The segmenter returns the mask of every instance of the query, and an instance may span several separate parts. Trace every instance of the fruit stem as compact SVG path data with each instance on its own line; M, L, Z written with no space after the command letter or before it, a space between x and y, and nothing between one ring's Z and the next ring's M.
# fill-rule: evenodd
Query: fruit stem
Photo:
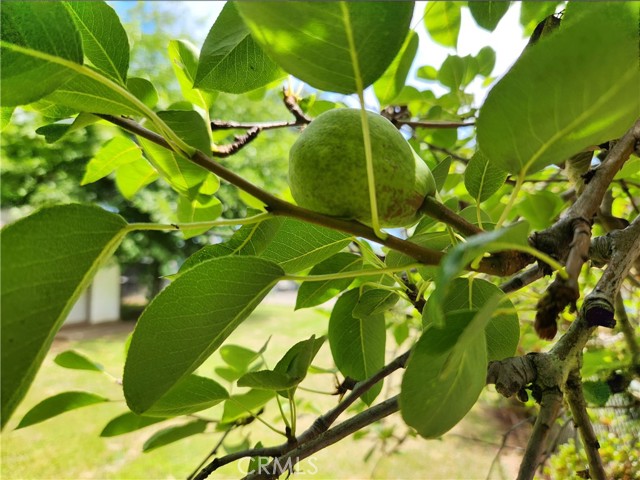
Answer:
M440 221L452 227L460 233L466 236L470 236L485 232L484 230L471 223L438 201L433 197L427 196L419 210L422 213L430 217Z

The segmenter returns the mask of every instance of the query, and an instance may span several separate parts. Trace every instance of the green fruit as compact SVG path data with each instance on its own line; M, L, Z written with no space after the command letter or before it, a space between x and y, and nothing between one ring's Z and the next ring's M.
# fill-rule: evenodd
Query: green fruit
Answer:
M357 220L371 226L371 216L364 145L361 123L361 112L356 109L334 109L322 114L309 124L290 150L289 181L293 197L300 206L328 215ZM390 121L377 114L367 111L370 134L378 213L380 225L388 228L409 226L417 222L421 215L419 210L426 196L434 194L436 189L434 180L430 170Z

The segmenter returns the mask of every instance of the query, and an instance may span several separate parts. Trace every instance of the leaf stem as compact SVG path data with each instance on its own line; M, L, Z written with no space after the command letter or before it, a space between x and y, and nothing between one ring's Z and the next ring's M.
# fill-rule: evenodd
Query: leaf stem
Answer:
M515 203L515 201L523 185L526 174L526 169L523 169L520 173L517 178L516 183L510 197L507 205L503 211L497 223L495 228L496 230L500 228L506 220L508 215L512 209Z
M366 276L394 273L404 271L422 266L420 263L415 263L399 267L390 267L378 269L371 269L356 271L328 274L312 275L308 276L300 275L285 275L281 277L281 280L299 281L301 282L308 281L323 281L343 279L354 278Z

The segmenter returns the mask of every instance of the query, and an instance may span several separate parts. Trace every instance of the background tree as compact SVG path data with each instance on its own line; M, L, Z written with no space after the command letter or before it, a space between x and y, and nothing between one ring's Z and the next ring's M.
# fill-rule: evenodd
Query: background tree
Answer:
M638 344L621 295L631 297L638 280L634 273L640 248L635 154L640 136L637 54L638 3L567 4L557 17L555 2L522 5L522 21L533 32L531 42L514 66L493 87L479 111L465 89L474 78L491 76L494 53L484 48L475 56L450 55L438 71L425 64L417 73L448 88L442 96L404 84L416 52L417 35L410 29L413 2L227 3L198 54L184 41L170 41L168 53L185 99L164 107L151 81L130 75L128 37L113 10L103 3L7 4L2 9L3 109L32 103L55 119L77 114L72 123L53 123L47 131L57 135L100 122L120 127L88 162L85 177L96 181L115 171L116 184L126 198L139 192L150 178L161 177L178 195L175 222L138 223L95 206L69 205L43 209L5 229L2 235L2 421L4 426L25 393L67 311L100 265L128 235L179 230L186 238L214 229L236 227L229 240L206 246L188 258L140 318L128 348L122 388L129 411L109 423L121 433L182 416L185 422L157 431L147 444L160 445L215 428L226 433L260 420L287 438L281 445L248 448L203 461L190 477L204 479L221 466L250 456L248 478L275 478L316 452L398 411L411 434L435 439L459 423L489 383L504 397L533 398L541 406L519 472L519 479L533 478L565 400L581 435L591 478L607 478L586 404L604 404L615 394L627 390L638 367ZM362 221L318 213L326 199L309 203L299 194L297 206L271 170L280 167L288 129L308 124L336 105L315 95L300 96L288 81L284 87L282 114L262 116L233 99L233 119L211 118L227 93L258 99L279 87L286 71L317 90L356 96L361 134L345 136L344 149L364 152L340 177L326 181L336 197L354 199L354 185L366 185L365 208L350 215ZM280 281L285 280L301 281L296 307L311 307L339 294L326 328L292 346L273 368L264 363L263 350L225 349L229 369L217 373L230 390L197 369ZM387 120L365 110L365 88L371 85L383 116L404 133L416 153L399 139L403 167L433 170L423 203L414 207L419 223L401 222L384 210L382 188L397 188L399 175L379 173L380 139L398 138L397 132L378 133ZM299 429L300 387L325 341L341 376L336 406ZM467 7L480 27L493 30L510 4L429 2L424 13L424 25L434 40L447 46L456 46L462 9ZM67 410L108 400L89 392L66 392L47 399L27 413L18 426L25 427ZM597 328L616 328L616 316L625 342L623 348L587 345ZM258 211L230 208L225 218L222 200L233 206L233 194L219 190L221 180L244 192L237 196ZM320 159L326 143L312 124L291 151L311 136ZM262 160L263 179L236 159L255 152ZM70 352L63 363L72 368L98 369L90 360ZM387 330L406 353L385 359ZM403 368L400 391L382 390L382 382ZM275 406L281 412L280 425L268 425L261 412ZM620 348L620 363L601 365L597 359ZM580 275L586 261L605 269L601 275ZM522 289L535 295L535 319L530 317ZM216 417L191 415L222 403L223 411ZM343 183L355 167L367 182ZM344 120L330 135L354 131ZM398 234L380 229L387 225L403 227ZM312 163L306 167L319 177L324 171ZM351 406L354 415L334 425ZM529 285L550 274L539 288ZM365 239L384 247L376 252ZM50 32L38 27L46 19ZM557 337L551 348L539 348Z

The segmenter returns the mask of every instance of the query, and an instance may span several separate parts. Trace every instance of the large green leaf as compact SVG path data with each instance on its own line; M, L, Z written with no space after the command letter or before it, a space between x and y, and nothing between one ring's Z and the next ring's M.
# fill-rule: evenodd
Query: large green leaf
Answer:
M84 55L88 62L106 76L124 85L129 64L129 45L127 35L116 13L112 7L101 1L83 2L76 1L65 3L81 35Z
M489 198L503 186L508 174L507 172L492 162L479 150L474 153L465 170L464 177L464 183L467 190L475 199L477 203L481 203Z
M252 37L248 28L241 19L236 8L238 4L227 2L208 34L201 51L200 59L195 77L194 86L201 89L239 94L261 87L284 76L284 72L265 54Z
M208 175L207 170L193 163L180 155L143 138L137 137L144 150L146 157L164 179L168 181L175 190L191 199L195 199L200 185ZM158 116L183 140L189 145L206 154L210 152L211 147L207 127L200 115L196 111L176 110L158 112Z
M398 54L391 64L384 73L374 84L374 91L382 107L383 106L390 104L400 92L405 85L406 80L419 46L419 36L415 31L410 30Z
M126 232L126 223L121 217L94 206L67 205L43 209L6 227L1 233L1 309L2 422L4 426L31 383L57 331L80 294L87 287L96 271L115 250Z
M535 27L547 17L555 12L560 1L549 1L529 0L520 2L521 9L520 14L520 22L524 29L524 34L529 35L534 31Z
M275 263L260 258L244 256L227 256L209 260L195 266L181 275L152 301L139 319L133 334L124 371L124 394L130 409L139 414L148 410L179 381L193 371L217 349L228 336L254 309L285 272Z
M365 318L358 318L353 315L353 311L357 304L359 297L359 289L354 289L342 295L336 303L332 311L329 323L328 336L334 362L343 375L348 376L358 381L366 380L384 366L386 336L384 314L375 314ZM371 404L382 388L381 382L370 389L362 398L367 404Z
M405 422L425 438L436 438L444 434L461 420L475 403L485 384L487 357L485 335L479 334L485 326L490 315L473 311L449 312L445 329L427 328L415 346L407 364L402 383L399 401L401 413Z
M334 297L347 288L353 282L353 278L320 281L313 281L303 282L298 291L295 309L308 308L319 305ZM330 274L358 270L362 267L362 259L360 256L346 252L339 252L314 266L309 273L309 275L317 275Z
M351 237L340 232L286 217L270 242L260 256L278 263L287 273L294 273L311 267L340 251L350 243Z
M0 103L5 107L26 104L37 100L48 94L73 77L76 73L63 66L21 51L19 47L55 56L81 65L83 61L82 41L81 36L64 4L57 2L38 3L26 2L4 2L0 14L0 37L1 43L0 54L2 58Z
M443 312L451 312L461 310L479 310L494 297L500 299L499 311L493 315L485 328L488 361L499 360L511 356L515 353L519 341L520 333L517 311L512 303L497 286L483 279L459 278L453 280L442 305ZM426 326L430 323L428 315L424 315L423 320ZM431 297L428 302L434 301ZM430 311L426 307L425 312Z
M150 409L145 412L146 416L157 417L167 417L183 415L188 415L211 407L227 399L229 396L228 392L214 380L205 377L194 375L187 375L172 388L158 401Z
M61 393L48 398L39 403L26 413L16 428L17 429L23 428L49 419L71 410L99 403L109 402L107 398L86 392L74 391Z
M640 68L638 64L638 3L585 4L575 5L571 8L575 18L565 18L560 29L552 35L544 37L525 51L513 67L491 90L480 112L477 123L478 143L491 162L512 173L533 172L553 163L559 163L585 148L621 136L640 115L640 96L637 91L640 80Z
M478 25L486 30L493 31L497 26L499 22L509 8L511 2L507 1L476 1L478 0L468 2L468 6L472 16Z
M450 1L429 1L425 8L424 22L427 30L434 41L448 47L456 47L461 23L461 3Z
M237 2L236 6L251 31L252 36L262 47L282 68L315 88L347 94L356 92L358 88L358 76L364 89L380 77L391 63L401 47L407 34L413 10L413 2ZM358 61L359 76L356 74L354 58ZM354 43L351 47L350 35Z

